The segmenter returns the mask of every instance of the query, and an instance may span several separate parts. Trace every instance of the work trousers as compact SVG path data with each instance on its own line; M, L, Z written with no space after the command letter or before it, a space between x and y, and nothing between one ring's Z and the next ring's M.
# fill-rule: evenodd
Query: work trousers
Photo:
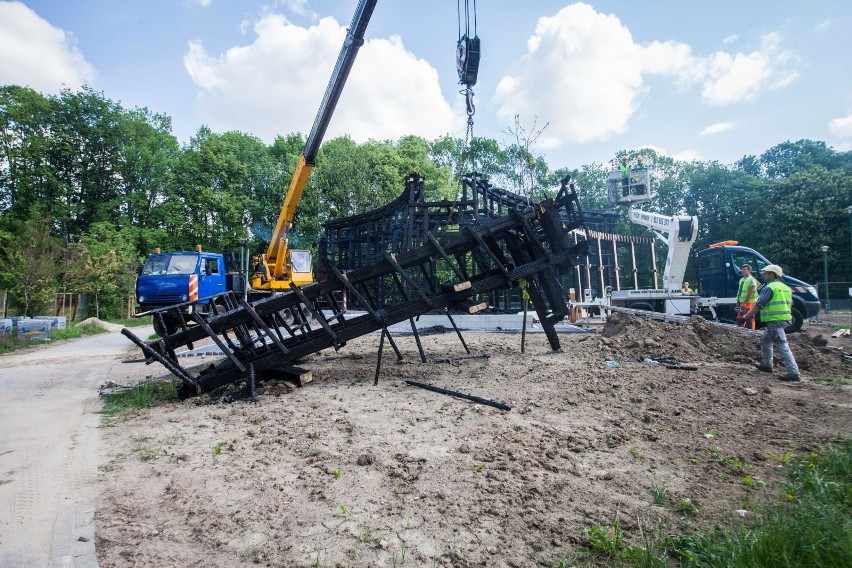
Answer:
M743 319L741 316L749 311L753 306L754 308L755 303L740 303L741 310L741 314L737 318L738 324L740 327L749 328L753 330L756 329L756 322L754 317L748 320Z
M785 367L788 373L794 375L799 375L799 369L788 343L784 329L791 322L787 321L774 321L766 323L766 327L760 338L761 360L763 365L771 368L773 365L773 344L777 341L779 353L782 358Z

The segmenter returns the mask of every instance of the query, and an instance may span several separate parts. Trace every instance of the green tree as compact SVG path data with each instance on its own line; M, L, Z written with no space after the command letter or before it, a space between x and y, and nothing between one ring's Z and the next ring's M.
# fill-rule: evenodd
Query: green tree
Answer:
M109 223L101 222L91 226L80 242L69 244L70 261L66 263L68 272L67 280L74 291L94 295L97 317L117 318L122 317L128 296L133 293L134 280L140 261L134 242L134 231L129 228L117 229Z
M57 269L61 248L59 240L51 234L51 221L47 216L35 210L27 221L16 221L11 224L11 231L0 231L0 282L8 291L17 304L22 307L24 317L39 311L52 304L57 284Z
M20 214L26 214L30 205L35 202L34 195L47 173L44 158L49 140L47 128L50 122L51 106L50 101L32 89L10 85L0 87L0 213L7 214L20 210Z
M829 245L829 262L833 272L845 277L849 271L849 220L845 209L849 204L852 187L848 176L840 169L829 170L821 166L813 166L804 170L793 172L786 178L770 184L765 189L765 208L756 212L753 222L756 240L765 256L783 267L785 271L812 282L822 280L822 255L820 249L822 245Z

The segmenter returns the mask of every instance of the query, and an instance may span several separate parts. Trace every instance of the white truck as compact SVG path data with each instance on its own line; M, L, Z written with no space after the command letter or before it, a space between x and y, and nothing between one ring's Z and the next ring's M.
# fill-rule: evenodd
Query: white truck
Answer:
M632 171L627 184L618 171L611 172L608 178L608 192L611 205L628 205L630 222L649 228L668 247L661 288L658 284L656 267L653 267L653 288L621 288L619 278L615 278L615 286L603 286L603 296L592 300L588 292L584 294L584 301L573 306L598 311L603 315L613 311L640 311L648 315L662 319L673 319L697 314L734 323L737 287L742 264L752 264L756 277L760 280L760 268L771 263L758 252L732 241L723 241L699 252L697 266L699 293L683 294L682 285L691 250L698 232L698 217L685 215L664 215L645 211L635 206L651 201L650 181L647 170ZM793 322L786 330L795 331L800 329L804 319L815 316L819 310L819 300L813 286L785 274L784 281L793 291ZM652 252L652 264L656 260Z
M617 169L608 175L608 196L611 205L625 205L629 207L628 216L631 222L648 228L667 247L662 286L659 285L656 268L653 266L653 288L640 288L637 284L632 288L622 288L617 276L614 285L602 285L602 296L593 299L587 290L582 301L575 303L575 307L605 314L612 311L630 310L670 316L688 316L705 311L709 317L716 318L715 306L732 302L731 298L702 297L697 294L683 294L682 285L691 249L698 232L698 216L680 215L669 216L640 209L636 205L650 202L652 197L648 169L632 170L626 181ZM652 254L652 263L657 262ZM616 255L615 264L619 263Z

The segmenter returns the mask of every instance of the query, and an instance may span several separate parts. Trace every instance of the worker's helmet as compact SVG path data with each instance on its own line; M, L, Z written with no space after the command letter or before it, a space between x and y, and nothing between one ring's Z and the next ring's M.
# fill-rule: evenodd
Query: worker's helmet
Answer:
M626 156L622 156L621 159L621 161L627 161L627 157Z
M644 158L640 155L638 156L637 157L637 161L641 162L643 159Z
M775 274L779 278L783 277L783 272L780 266L774 264L770 264L763 268L761 272L770 272Z

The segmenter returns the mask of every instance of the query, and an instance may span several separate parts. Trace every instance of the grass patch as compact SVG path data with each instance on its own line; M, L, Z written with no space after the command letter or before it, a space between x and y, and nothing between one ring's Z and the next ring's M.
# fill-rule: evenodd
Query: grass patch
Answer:
M730 522L709 530L696 529L692 534L664 536L662 526L655 531L643 531L640 524L639 546L630 546L617 518L611 527L595 526L588 530L589 547L578 551L607 561L606 566L637 566L659 568L673 566L711 568L769 567L780 568L852 566L852 437L828 448L820 454L812 453L799 457L784 456L780 461L786 464L787 480L780 495L762 504L744 520ZM680 504L673 506L677 510L690 508ZM749 509L747 500L743 508Z
M0 337L0 354L8 353L45 343L40 341L37 342L28 340L20 339L11 335Z
M108 331L96 326L84 326L70 325L63 328L51 329L51 340L61 340L78 338L86 336L100 335Z
M659 506L664 507L668 505L669 501L668 493L667 488L663 485L655 484L652 488L652 494L653 504Z
M821 376L813 379L813 381L817 383L822 385L835 386L846 386L852 384L852 380L844 377L836 376Z
M841 445L829 447L823 456L813 453L798 459L790 466L783 499L768 504L751 527L741 525L723 529L672 538L673 550L684 562L685 566L772 566L779 567L810 566L852 566L852 461L852 438Z
M126 327L139 327L153 324L153 316L146 316L139 318L122 319L114 320L109 320L110 323L114 323Z
M173 382L162 382L160 383L149 383L121 391L105 395L105 402L101 413L107 416L113 416L122 411L134 409L142 409L151 407L162 401L175 400L177 396L177 385Z

